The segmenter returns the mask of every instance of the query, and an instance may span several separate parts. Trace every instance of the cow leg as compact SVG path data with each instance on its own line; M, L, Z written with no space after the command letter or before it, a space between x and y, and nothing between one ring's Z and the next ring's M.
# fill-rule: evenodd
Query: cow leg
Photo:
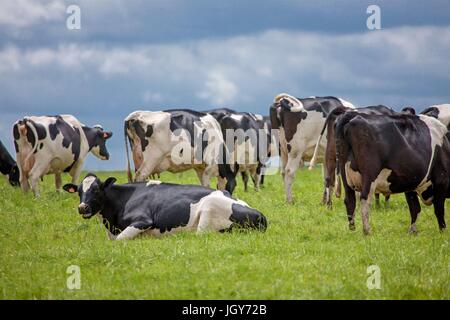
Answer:
M390 195L388 194L389 195L385 195L385 208L389 208L390 206Z
M301 159L301 155L300 153L295 156L293 156L289 155L287 164L286 164L284 180L285 184L285 188L286 200L287 203L291 203L293 202L292 191L292 186L295 176L296 171L299 167Z
M30 185L28 179L28 173L26 173L21 170L20 173L20 185L23 192L28 192L30 188Z
M448 189L444 186L438 185L434 186L433 185L434 192L433 199L434 213L435 213L440 231L444 231L446 227L445 218L445 209L446 189Z
M140 234L146 230L143 228L137 228L133 226L128 226L114 239L117 240L127 240L132 239L139 235Z
M375 193L374 198L375 196L375 204L377 209L380 208L380 195L379 193Z
M322 167L322 171L324 179L324 185L323 204L327 205L328 209L332 209L332 199L333 189L335 181L334 182L335 175L335 171L334 167L330 167L329 165L323 164Z
M248 190L248 183L249 179L248 174L246 171L242 171L241 173L242 179L244 183L244 191L247 192Z
M49 164L46 160L46 162L41 161L41 162L36 161L34 165L30 172L30 176L31 187L36 198L40 196L39 187L39 180L47 171Z
M77 162L72 168L69 173L71 175L73 184L78 184L79 178L80 177L83 166L83 161L77 161Z
M57 192L61 192L62 188L62 182L61 173L59 172L60 173L55 173L55 184L56 190Z
M370 206L371 202L375 189L375 182L371 180L373 179L362 178L363 182L360 198L361 204L361 214L363 226L363 232L366 236L370 234L370 225L369 220Z
M409 233L411 234L415 234L417 233L416 222L417 217L421 210L420 204L418 198L417 193L413 192L406 192L405 195L406 200L409 208L411 219L411 224L409 229Z
M255 191L258 191L259 187L260 179L260 173L258 173L258 169L256 167L251 169L250 168L250 172L254 186Z

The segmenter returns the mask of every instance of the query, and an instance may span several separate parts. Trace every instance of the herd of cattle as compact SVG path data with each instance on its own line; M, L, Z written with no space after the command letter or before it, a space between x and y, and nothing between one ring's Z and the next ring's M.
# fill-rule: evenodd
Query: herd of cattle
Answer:
M279 155L287 202L293 202L292 186L297 169L309 161L310 169L317 163L322 163L324 182L323 203L332 208L332 193L340 197L342 180L349 226L353 231L357 192L360 199L364 234L370 233L369 214L371 200L382 194L388 199L391 194L404 192L411 216L410 233L417 233L416 220L420 210L419 196L426 205L433 205L440 230L445 229L444 211L446 198L450 198L450 104L432 106L417 114L413 108L407 106L400 113L382 105L357 108L347 101L333 97L312 97L301 99L284 93L276 96L270 108L270 117L223 108L200 112L186 109L176 109L161 111L134 111L126 117L124 123L124 136L126 148L128 184L116 186L114 177L103 182L93 174L89 174L77 185L84 161L89 151L102 160L110 159L105 143L113 135L100 126L88 127L70 115L24 117L13 124L13 137L17 163L0 141L0 169L14 187L20 185L25 192L30 189L39 197L39 182L45 175L54 174L56 189L78 194L80 198L79 212L83 218L100 217L111 239L130 239L142 233L156 235L182 230L203 231L225 231L236 227L266 230L267 222L263 214L231 196L235 188L237 175L241 174L246 192L250 175L256 190L263 183L265 167L270 157ZM195 171L202 186L171 184L149 179L163 172L181 172L191 169ZM245 139L228 144L229 131L256 132L255 139ZM61 175L64 171L70 174L73 183L62 186ZM217 178L217 191L209 188L212 178ZM134 166L134 178L130 166L129 146ZM236 159L244 149L244 161ZM252 161L248 160L253 152L258 156ZM190 161L177 161L177 157L186 159Z

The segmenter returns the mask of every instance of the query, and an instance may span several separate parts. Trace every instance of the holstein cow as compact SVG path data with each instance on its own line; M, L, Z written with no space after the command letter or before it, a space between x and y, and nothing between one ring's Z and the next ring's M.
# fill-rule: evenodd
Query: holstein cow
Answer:
M440 104L442 105L437 105L431 106L422 111L421 114L432 116L436 118L440 121L446 126L449 131L450 129L450 104Z
M20 175L18 167L16 163L6 148L0 140L0 172L3 174L8 176L9 183L13 186L18 186L19 184L19 179Z
M336 122L336 149L345 191L345 202L350 229L354 229L354 213L356 204L355 191L360 191L362 221L364 234L370 234L369 217L370 201L374 192L387 193L405 193L411 216L410 233L417 233L416 221L420 208L418 195L422 198L423 202L428 205L433 204L440 230L445 229L444 210L445 199L450 197L450 143L447 136L447 128L435 118L423 115L418 116L404 113L388 115L365 114L354 111L347 111Z
M39 188L38 183L39 179L48 174L55 174L55 183L57 191L61 191L61 173L67 172L71 175L73 183L77 183L86 157L89 152L103 160L109 160L109 154L106 148L106 140L112 136L112 132L106 132L100 126L88 127L82 124L73 115L58 115L56 116L30 116L17 121L13 127L13 133L18 164L20 172L20 183L23 190L28 192L30 179L32 189L35 195L39 197Z
M347 111L353 111L365 114L388 115L397 114L394 110L386 106L378 105L354 109L355 108L348 108L344 106L338 107L329 113L327 118L324 124L315 148L314 154L310 162L309 168L310 170L315 166L322 138L326 129L326 138L325 159L324 163L325 171L325 188L331 191L327 191L325 204L326 203L330 209L332 205L332 199L331 195L334 183L340 188L340 184L339 175L336 177L336 168L339 174L339 169L337 162L335 136L335 123L340 116ZM416 114L413 108L404 108L401 112ZM391 194L384 194L387 206ZM379 205L379 193L375 193L377 207Z
M157 181L151 181L147 183L137 183L121 185L114 185L116 179L111 177L103 182L93 174L88 174L79 186L72 184L66 184L63 189L71 193L77 192L80 198L79 213L85 220L97 214L107 229L109 237L116 240L131 239L141 234L157 236L164 234L171 234L181 230L194 231L198 233L209 231L227 231L237 226L243 228L252 228L264 231L267 226L267 221L263 214L248 206L245 202L231 198L227 191L213 190L202 186L170 184Z
M213 116L219 123L232 160L230 164L234 165L237 172L241 172L244 183L244 190L248 191L248 173L251 177L256 191L259 187L261 179L262 169L268 158L267 153L269 145L267 138L267 132L263 122L263 116L247 112L239 112L226 108L222 108L205 111ZM260 152L261 145L265 149L264 152Z
M355 108L352 104L342 99L334 97L312 97L303 99L297 98L287 94L280 94L275 97L273 105L270 108L270 116L272 125L272 129L279 129L280 148L281 158L282 174L284 179L286 198L287 203L292 203L292 186L297 169L312 158L318 138L327 116L334 108L341 106L345 106L349 108ZM322 139L317 157L317 162L322 162L327 139ZM324 193L323 202L332 190L324 188Z
M219 189L224 189L232 193L235 187L235 174L232 167L226 163L227 151L222 135L219 123L211 115L186 109L175 109L162 111L136 111L130 114L125 118L124 129L127 160L127 168L129 183L133 180L128 152L128 141L131 145L136 176L134 180L141 183L151 175L167 171L174 173L194 169L202 185L209 186L211 177L217 177Z

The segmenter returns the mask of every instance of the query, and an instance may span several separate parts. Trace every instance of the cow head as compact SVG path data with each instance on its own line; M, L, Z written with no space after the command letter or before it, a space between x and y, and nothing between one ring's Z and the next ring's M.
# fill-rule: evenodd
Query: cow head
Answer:
M17 165L18 164L14 164L14 165L11 170L9 174L8 175L9 183L13 186L19 186L19 182L20 174L19 169Z
M79 186L71 183L64 185L63 189L69 193L73 193L78 192L80 199L80 204L78 207L78 211L84 219L90 218L101 211L103 209L105 197L105 192L116 180L116 178L111 177L102 182L98 177L93 174L88 174L83 180Z
M98 158L102 160L108 160L109 158L109 153L106 147L106 140L107 140L112 137L112 132L108 132L104 131L102 127L98 125L92 128L92 133L87 137L89 141L89 144L91 148L91 152Z

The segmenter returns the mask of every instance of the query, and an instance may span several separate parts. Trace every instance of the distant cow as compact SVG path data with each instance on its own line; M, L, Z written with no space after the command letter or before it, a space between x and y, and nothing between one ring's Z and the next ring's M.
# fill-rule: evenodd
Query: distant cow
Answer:
M38 183L39 179L48 174L55 174L55 183L57 191L61 191L61 173L68 172L72 178L73 183L77 182L82 169L84 161L88 153L92 152L95 156L103 160L109 160L109 154L106 148L106 140L112 136L111 132L104 131L100 126L88 127L82 124L73 115L59 115L55 116L30 116L17 121L13 127L13 133L18 165L20 172L20 183L23 190L28 192L29 186L28 180L30 180L32 189L35 195L39 197L39 190Z
M157 181L151 181L147 183L137 183L121 185L114 185L116 179L111 177L104 182L92 174L88 174L79 186L72 184L66 184L63 189L71 193L77 192L80 198L79 213L85 220L97 214L107 229L109 237L116 240L131 239L141 234L157 236L164 234L171 234L181 230L192 231L199 233L207 231L226 231L238 226L244 228L252 228L264 231L267 226L267 221L263 214L248 206L245 202L231 198L227 191L213 190L202 186L170 184Z
M447 128L437 120L431 117L423 115L398 114L386 115L365 114L354 111L347 111L336 122L336 149L346 195L345 202L350 229L354 229L354 213L356 204L355 191L360 192L362 221L364 234L370 234L369 219L370 203L373 193L405 193L411 216L410 232L414 234L417 230L415 223L420 209L418 194L426 205L433 204L440 230L445 229L444 210L445 199L450 197L450 142L446 136Z
M13 186L18 186L19 184L19 177L20 175L18 167L16 163L6 148L0 140L0 172L3 174L8 176L9 183Z
M312 169L316 163L317 155L322 138L326 129L326 136L325 159L324 163L325 171L325 188L328 189L325 202L330 209L332 205L332 200L331 196L334 183L335 185L335 174L337 167L337 162L335 136L335 123L340 116L347 111L353 111L364 114L387 115L397 114L394 110L386 106L380 105L375 106L371 106L354 109L342 106L335 109L329 113L321 131L320 136L316 144L315 151L310 163L309 169ZM408 108L404 108L402 112L414 114L414 109ZM377 206L379 206L379 195L377 192L375 195ZM386 203L387 205L390 195L391 194L385 194ZM338 179L336 183L340 188L340 181Z
M437 105L431 106L422 111L421 114L432 116L436 118L440 121L446 126L449 131L450 129L450 104L440 104L442 105Z
M267 161L267 152L269 146L267 136L267 127L264 125L263 116L247 112L239 112L226 108L222 108L205 111L213 116L220 124L223 136L231 154L232 162L231 164L235 166L237 172L241 172L244 183L244 190L248 191L248 173L251 176L256 190L259 188L263 166ZM264 153L260 151L260 144L264 147Z
M333 109L342 106L354 108L352 104L342 99L334 97L313 97L302 99L291 96L287 94L281 94L275 97L273 105L270 108L270 116L272 125L272 129L280 129L280 146L282 173L284 179L286 198L287 203L292 203L292 186L297 169L303 165L304 161L308 161L312 158L318 138L327 116ZM317 161L322 162L327 139L322 139L320 146ZM330 191L324 188L324 202L327 195Z
M202 185L209 186L211 177L217 177L219 189L224 189L232 193L235 187L235 174L232 167L226 163L227 150L222 135L219 123L209 114L186 109L175 109L162 111L136 111L130 114L125 118L124 129L127 159L127 169L129 182L133 180L128 152L128 141L131 146L136 175L134 180L141 183L151 175L167 171L174 173L194 169Z

